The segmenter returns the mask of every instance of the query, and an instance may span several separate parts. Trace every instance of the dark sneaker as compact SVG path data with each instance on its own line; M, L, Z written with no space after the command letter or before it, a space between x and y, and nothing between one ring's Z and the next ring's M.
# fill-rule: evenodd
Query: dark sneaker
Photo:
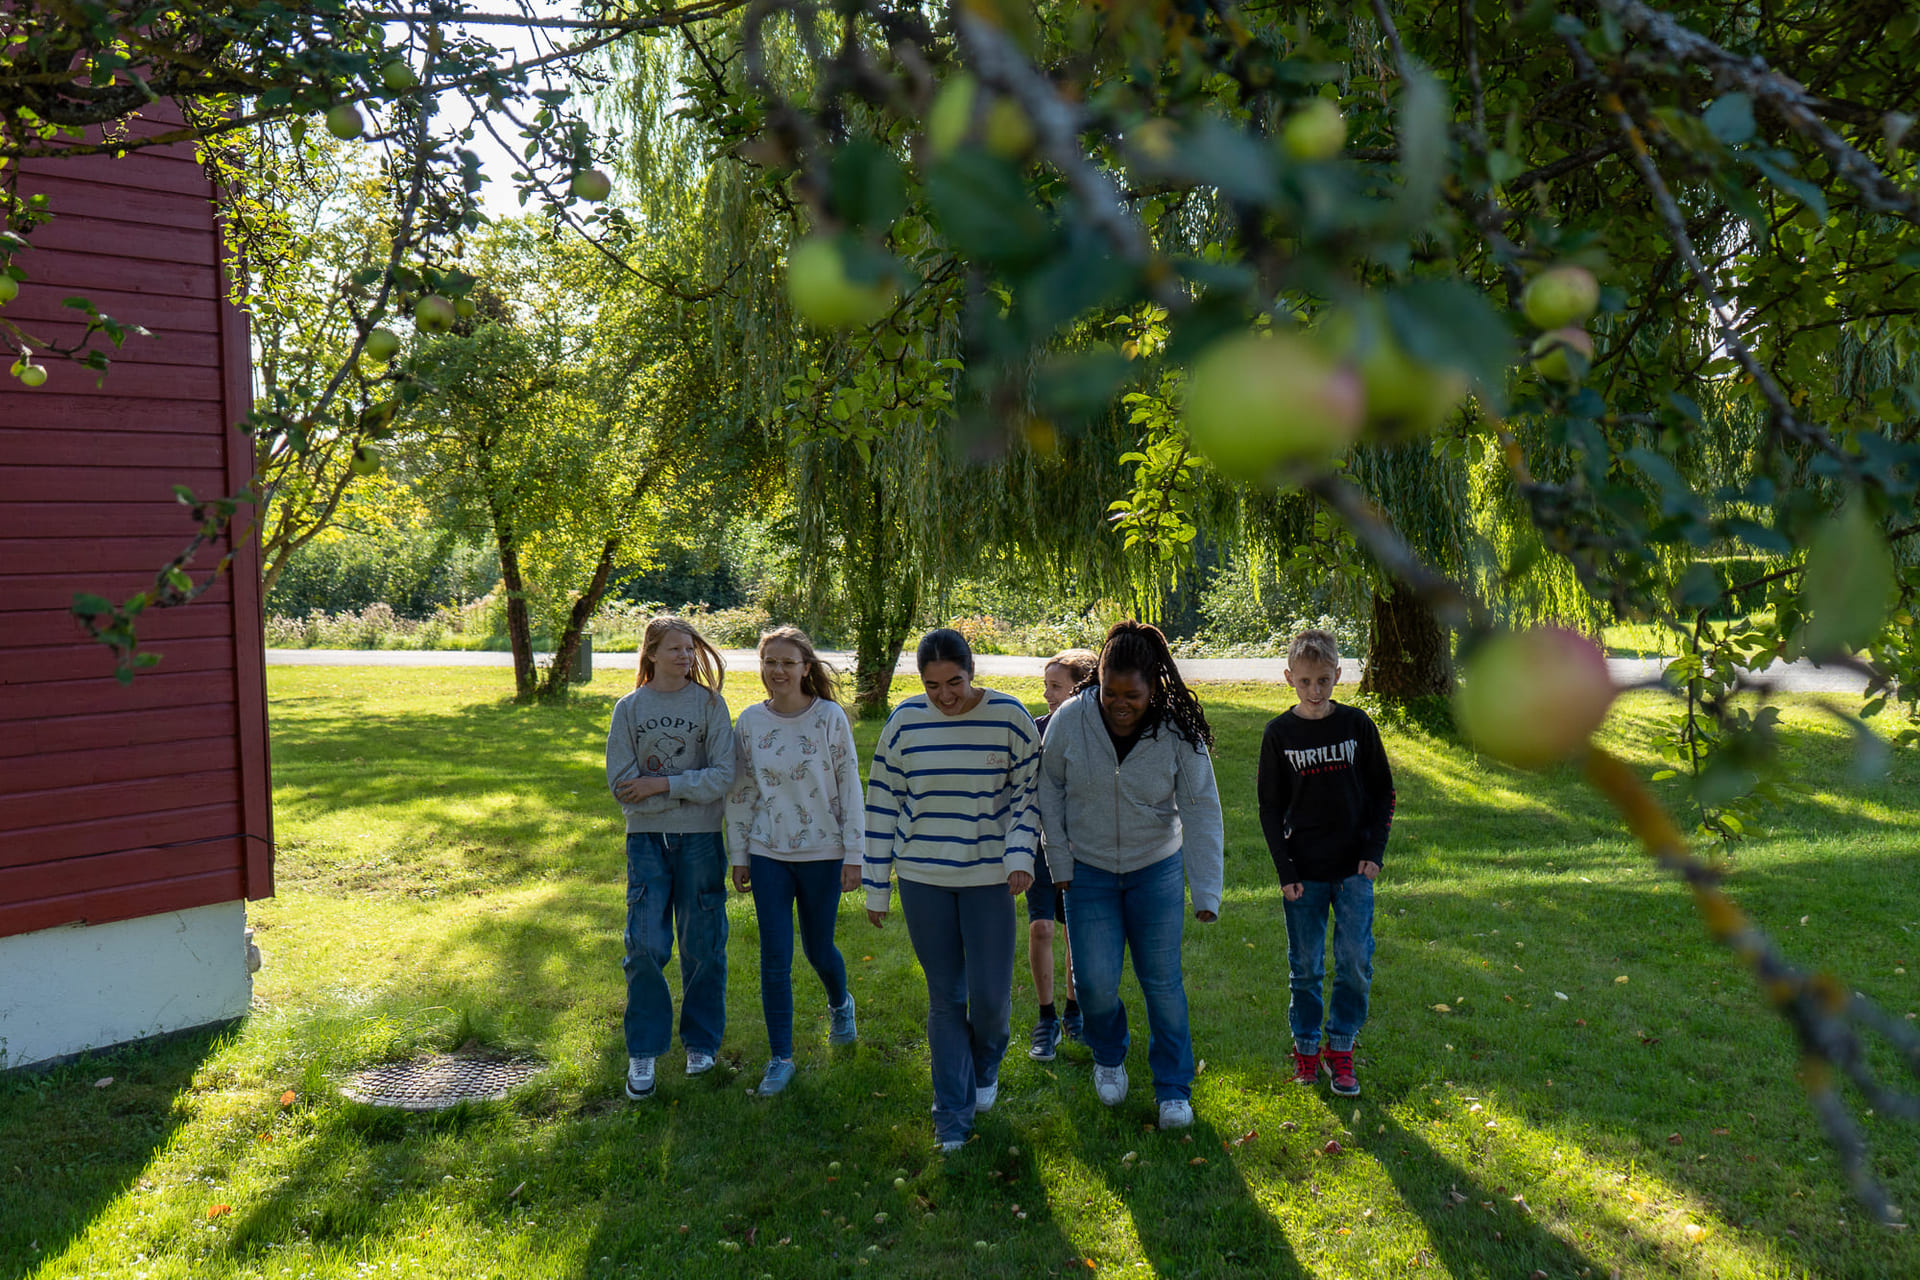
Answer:
M1344 1051L1329 1048L1323 1053L1331 1078L1331 1089L1336 1094L1347 1097L1358 1096L1361 1091L1360 1084L1355 1073L1352 1050Z
M1059 1018L1043 1018L1036 1021L1032 1029L1028 1054L1031 1059L1043 1062L1054 1061L1062 1036L1062 1027Z
M1311 1054L1301 1053L1296 1049L1294 1053L1295 1065L1292 1081L1297 1085L1310 1086L1317 1082L1320 1072L1322 1054L1318 1051Z
M761 1097L770 1097L783 1091L795 1076L796 1066L792 1059L775 1058L770 1061L762 1081L755 1092Z
M1062 1022L1063 1039L1078 1045L1085 1045L1083 1015L1077 1011L1065 1013Z
M829 1008L830 1026L828 1041L830 1045L842 1045L854 1043L857 1039L854 996L849 990L842 1005Z

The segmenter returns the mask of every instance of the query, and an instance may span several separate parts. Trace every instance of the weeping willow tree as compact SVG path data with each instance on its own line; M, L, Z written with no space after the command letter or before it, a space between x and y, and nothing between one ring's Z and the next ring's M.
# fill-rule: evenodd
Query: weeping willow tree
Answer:
M759 123L741 115L746 63L788 92L805 94L818 71L797 31L766 33L748 50L742 23L721 23L616 47L609 109L627 131L624 175L635 189L625 233L637 252L626 266L706 317L700 354L726 401L712 410L786 458L782 496L755 487L757 497L788 510L806 612L850 615L855 640L857 708L862 715L885 714L900 647L955 578L985 574L1052 592L1064 581L1103 590L1133 586L1136 576L1105 521L1125 437L1109 414L1036 401L1037 378L1013 397L968 401L962 374L985 335L958 324L970 285L951 246L935 246L923 228L902 227L890 246L912 269L897 304L880 324L853 336L812 328L796 316L784 285L787 247L819 221L789 191L790 176L767 164L765 150L739 147L741 132Z

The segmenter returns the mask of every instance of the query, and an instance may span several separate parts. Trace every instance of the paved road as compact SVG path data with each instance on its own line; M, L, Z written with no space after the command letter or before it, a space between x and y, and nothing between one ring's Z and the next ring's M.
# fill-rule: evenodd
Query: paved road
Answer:
M511 655L501 652L371 650L269 649L265 657L269 665L357 665L402 667L441 666L510 667ZM1282 683L1283 659L1183 659L1179 664L1184 677L1193 681L1233 681ZM1775 665L1769 672L1781 691L1858 693L1865 688L1864 678L1850 671L1824 669L1805 661ZM981 654L976 657L976 672L983 676L1039 676L1042 660L1037 657ZM1623 685L1649 683L1658 680L1663 660L1615 658L1608 661L1615 681ZM595 652L595 672L633 671L635 654ZM756 659L753 650L723 650L729 670L751 670ZM822 658L842 671L853 668L853 654L845 651L821 651ZM913 655L903 652L895 671L910 674L914 670ZM1350 678L1359 672L1359 660L1350 660L1344 669Z

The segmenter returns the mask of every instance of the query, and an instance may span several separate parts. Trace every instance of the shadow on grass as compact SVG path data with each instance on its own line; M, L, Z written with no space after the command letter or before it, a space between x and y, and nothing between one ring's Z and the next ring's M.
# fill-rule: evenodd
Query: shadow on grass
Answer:
M1126 1175L1109 1175L1107 1184L1126 1206L1154 1274L1164 1277L1256 1276L1303 1280L1309 1275L1273 1213L1260 1203L1235 1162L1221 1156L1224 1136L1201 1115L1186 1135L1144 1134L1141 1142L1157 1147L1151 1168Z
M1535 1215L1542 1206L1522 1208L1505 1186L1491 1186L1447 1158L1381 1108L1382 1132L1367 1136L1367 1146L1390 1178L1404 1205L1422 1220L1427 1237L1447 1276L1521 1276L1543 1271L1550 1275L1594 1275L1605 1271L1571 1242L1545 1228ZM1332 1099L1326 1105L1337 1121L1342 1100ZM1388 1105L1409 1099L1388 1098Z
M0 1180L6 1187L0 1219L0 1279L18 1280L67 1248L109 1204L128 1193L159 1151L163 1151L188 1118L174 1104L190 1087L196 1073L229 1031L216 1028L185 1033L162 1042L89 1056L47 1071L11 1073L0 1077ZM103 1088L95 1084L110 1077L113 1083Z

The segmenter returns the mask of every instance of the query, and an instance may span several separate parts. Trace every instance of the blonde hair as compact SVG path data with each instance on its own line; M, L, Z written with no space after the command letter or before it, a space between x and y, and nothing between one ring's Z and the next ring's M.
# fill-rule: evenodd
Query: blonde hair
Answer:
M1311 629L1300 632L1289 645L1287 664L1290 670L1304 660L1338 668L1340 661L1338 642L1335 636L1328 631L1320 629Z
M696 656L691 680L718 695L724 683L725 664L718 650L685 619L672 615L660 615L648 620L639 649L636 688L650 684L654 677L653 652L669 632L684 633L695 644Z
M1043 675L1054 666L1062 666L1072 677L1076 686L1083 685L1095 675L1098 663L1098 654L1087 648L1073 648L1058 652L1043 665Z
M834 702L839 701L833 672L819 659L807 634L799 628L789 625L782 625L762 634L757 645L757 655L763 659L768 645L775 642L791 645L801 653L805 668L801 682L802 691L812 696Z

